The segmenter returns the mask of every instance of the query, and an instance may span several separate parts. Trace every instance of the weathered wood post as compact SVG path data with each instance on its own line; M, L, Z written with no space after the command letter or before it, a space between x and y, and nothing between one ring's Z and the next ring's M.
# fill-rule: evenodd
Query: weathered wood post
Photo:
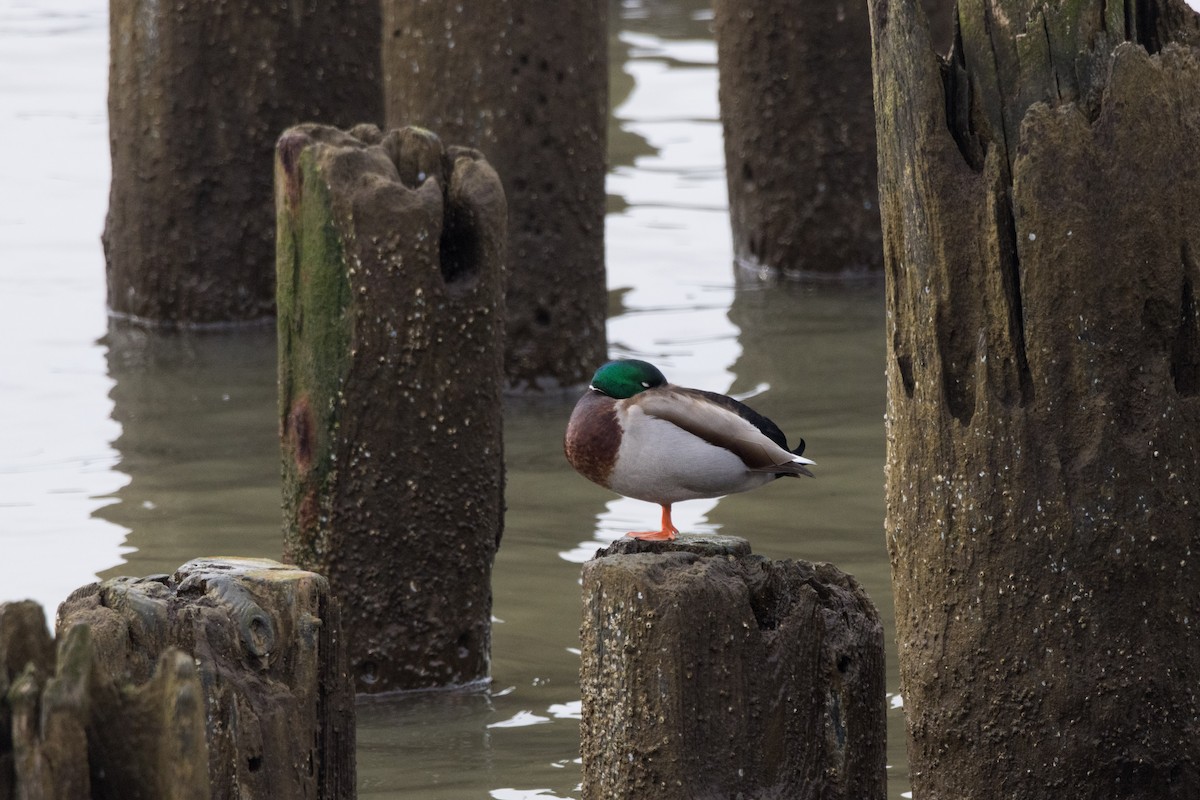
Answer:
M165 800L208 800L214 796L235 797L236 784L224 782L221 795L214 794L206 736L204 692L192 657L171 646L162 652L152 677L138 686L112 679L101 662L108 653L95 641L89 624L74 625L60 637L56 664L45 674L30 664L13 684L8 696L12 711L12 742L15 767L12 796L73 799L99 797L158 798Z
M1200 26L1194 13L1176 1L1049 3L1015 0L960 3L958 40L947 62L935 55L914 0L871 0L888 306L887 538L892 560L900 661L915 796L926 798L1180 798L1200 795L1200 498L1200 323L1197 311L1200 240Z
M355 730L353 698L336 607L324 578L270 561L255 559L196 559L172 575L115 579L77 589L58 609L58 654L52 654L40 609L34 604L0 605L0 676L5 684L0 743L0 788L10 788L5 797L85 798L106 797L202 800L248 796L353 798L355 794Z
M154 3L143 0L111 0L110 11L109 117L112 175L109 210L103 239L108 272L108 305L115 316L169 327L271 318L274 311L272 149L280 130L304 120L340 125L382 120L382 93L379 75L380 11L374 0L337 0L319 3L257 3L237 8L218 2Z
M753 2L718 0L714 3L719 72L719 91L735 261L741 269L800 277L839 277L880 271L882 259L876 189L875 146L870 98L869 39L865 5L857 3Z
M607 4L573 0L549 3L526 0L504 0L474 5L446 0L383 0L383 56L386 117L389 126L418 125L437 131L444 139L480 149L501 176L509 204L506 357L506 375L511 386L521 388L584 384L605 358L607 298L604 263L604 235L607 102Z
M17 798L17 772L25 773L31 768L29 754L15 752L13 739L14 721L14 705L19 708L22 703L21 697L30 693L22 687L14 688L14 683L19 683L26 672L43 676L53 673L55 661L54 642L47 629L45 617L40 605L32 600L0 604L0 798ZM79 781L75 775L63 775L61 782L69 786ZM66 770L77 769L79 764L63 764Z
M718 48L719 92L735 263L747 271L803 278L841 278L880 274L883 260L877 195L876 148L872 102L870 29L866 4L849 2L814 3L797 0L715 0L714 32ZM923 0L939 26L940 42L949 45L953 0Z
M590 800L642 797L673 799L756 797L879 799L884 798L886 737L882 627L874 606L853 578L826 564L769 560L751 554L747 541L733 537L693 535L671 543L619 540L583 566L582 705L583 798Z
M357 690L374 692L466 683L489 675L492 564L503 526L502 418L505 203L498 176L477 151L443 146L434 134L412 127L383 134L374 127L355 128L355 136L322 126L299 126L280 137L277 154L280 417L286 558L327 575L342 605Z

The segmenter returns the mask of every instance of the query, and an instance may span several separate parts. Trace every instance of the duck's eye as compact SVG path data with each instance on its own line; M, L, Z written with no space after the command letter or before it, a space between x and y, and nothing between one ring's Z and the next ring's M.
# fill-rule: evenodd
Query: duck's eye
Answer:
M649 388L650 386L651 385L647 382L642 381L641 384L644 388Z

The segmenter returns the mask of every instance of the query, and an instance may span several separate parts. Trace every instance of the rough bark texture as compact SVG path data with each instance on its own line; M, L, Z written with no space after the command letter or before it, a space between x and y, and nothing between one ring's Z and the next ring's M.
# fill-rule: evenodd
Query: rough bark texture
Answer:
M803 0L717 0L714 4L720 74L719 87L735 264L751 272L812 279L878 275L883 267L876 179L876 150L870 70L871 45L867 5L853 2L814 3ZM949 47L952 0L925 0L943 47Z
M1196 299L1200 236L1200 72L1196 15L1171 0L1050 5L972 0L959 6L959 40L946 63L931 52L923 18L912 0L871 0L889 327L887 517L914 794L922 798L1180 798L1200 796L1200 563L1192 551L1200 548L1200 330Z
M836 798L883 798L885 791L885 730L883 636L876 609L853 578L826 564L768 560L750 554L747 542L731 537L686 537L670 544L621 540L583 566L582 695L583 798Z
M193 658L173 647L164 650L150 679L137 686L113 679L101 662L103 645L96 643L90 625L79 623L60 636L56 667L44 674L30 665L14 683L9 698L12 709L12 734L16 767L14 797L27 798L163 800L207 800L215 796L211 787L209 752L206 745L204 696Z
M0 739L0 796L30 798L120 798L124 800L202 800L245 797L350 798L355 797L355 732L353 699L336 610L323 577L268 561L249 559L203 559L187 563L173 575L115 579L76 590L59 609L57 657L36 604L0 606L0 644L7 703L0 703L5 724Z
M13 737L13 702L27 692L21 689L12 692L13 684L21 679L27 668L35 675L52 674L55 662L54 642L47 629L44 615L40 605L32 601L17 602L0 604L0 799L17 798ZM27 767L22 763L23 772Z
M389 126L418 125L437 131L444 139L480 149L500 174L509 203L506 374L513 388L584 384L606 356L605 319L607 304L604 263L605 135L607 116L607 4L572 0L551 3L526 0L501 0L480 5L442 0L385 0L383 57L386 117Z
M375 692L465 683L487 676L489 667L492 564L503 526L502 422L505 205L499 178L477 151L443 146L435 135L413 127L386 133L364 125L352 135L321 126L303 126L287 131L279 141L277 163L280 413L284 483L284 520L287 558L327 575L342 605L357 690Z
M274 141L282 130L301 121L319 121L344 126L382 119L382 94L379 76L380 10L372 0L337 0L321 3L237 3L215 0L177 4L133 0L110 2L109 124L113 174L104 240L108 278L108 301L111 313L148 324L182 326L262 319L273 315L273 201L270 164Z

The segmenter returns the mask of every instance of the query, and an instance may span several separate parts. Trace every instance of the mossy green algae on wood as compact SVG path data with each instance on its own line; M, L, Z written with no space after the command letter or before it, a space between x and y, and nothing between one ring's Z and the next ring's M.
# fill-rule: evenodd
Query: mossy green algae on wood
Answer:
M345 244L336 226L330 192L319 163L322 152L306 134L292 130L278 141L276 165L278 350L279 354L279 421L281 437L285 524L293 527L286 536L288 558L305 564L325 556L324 521L329 519L332 492L328 482L337 479L331 455L337 416L336 404L348 367L352 334L349 313L351 291ZM302 546L311 552L296 552Z

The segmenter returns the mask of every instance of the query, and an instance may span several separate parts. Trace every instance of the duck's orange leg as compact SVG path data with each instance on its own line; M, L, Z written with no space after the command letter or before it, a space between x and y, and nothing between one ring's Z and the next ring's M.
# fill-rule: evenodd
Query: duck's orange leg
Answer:
M673 525L671 518L671 504L665 504L660 507L662 507L662 529L657 531L630 532L626 535L639 540L652 541L667 541L674 540L679 532L677 528Z

